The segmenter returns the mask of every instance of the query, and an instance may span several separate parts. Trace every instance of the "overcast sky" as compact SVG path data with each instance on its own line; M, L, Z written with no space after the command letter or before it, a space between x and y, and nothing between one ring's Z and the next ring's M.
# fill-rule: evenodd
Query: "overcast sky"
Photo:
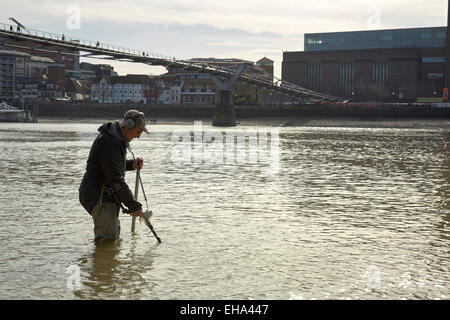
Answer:
M143 50L184 59L199 57L238 58L255 61L265 56L275 61L275 75L280 77L281 73L282 51L303 51L303 34L308 33L441 26L447 25L447 0L335 0L224 0L222 4L218 1L186 0L88 0L76 1L54 0L0 0L0 23L9 23L8 17L14 17L27 27L57 33L62 33L80 38ZM103 60L83 60L95 63L111 63L119 74L135 73L156 74L164 72L164 68L152 67L140 64L111 62Z

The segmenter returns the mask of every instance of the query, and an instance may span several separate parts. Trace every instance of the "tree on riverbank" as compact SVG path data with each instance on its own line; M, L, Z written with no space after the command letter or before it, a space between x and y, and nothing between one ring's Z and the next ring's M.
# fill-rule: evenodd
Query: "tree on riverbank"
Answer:
M233 95L233 104L236 105L240 106L247 105L256 105L256 99L247 91L239 91Z

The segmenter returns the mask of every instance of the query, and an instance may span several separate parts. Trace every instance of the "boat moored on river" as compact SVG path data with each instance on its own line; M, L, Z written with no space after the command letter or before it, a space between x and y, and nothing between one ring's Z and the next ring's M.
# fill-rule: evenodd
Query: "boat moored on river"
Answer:
M32 113L27 111L26 110L17 108L9 105L4 102L3 101L0 105L0 122L36 122L35 119L37 117L32 117Z

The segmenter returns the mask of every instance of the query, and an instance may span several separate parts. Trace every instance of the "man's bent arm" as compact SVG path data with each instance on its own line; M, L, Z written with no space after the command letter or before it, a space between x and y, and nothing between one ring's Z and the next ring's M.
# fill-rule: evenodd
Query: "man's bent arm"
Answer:
M107 184L109 187L113 187L114 192L121 202L125 204L126 207L132 211L139 211L142 207L140 203L134 200L133 194L126 183L124 179L122 165L123 167L122 161L119 156L121 151L113 144L109 144L103 148L102 154L100 158L100 165Z

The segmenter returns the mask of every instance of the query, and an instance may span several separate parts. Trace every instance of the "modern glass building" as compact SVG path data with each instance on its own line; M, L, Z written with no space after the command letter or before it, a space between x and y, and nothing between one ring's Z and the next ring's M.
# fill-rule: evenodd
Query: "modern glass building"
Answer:
M313 33L304 35L304 48L305 52L316 51L351 50L366 49L379 49L402 48L434 48L445 47L446 39L446 33L447 27L427 27L425 28L395 29L385 30L363 31L325 33Z

